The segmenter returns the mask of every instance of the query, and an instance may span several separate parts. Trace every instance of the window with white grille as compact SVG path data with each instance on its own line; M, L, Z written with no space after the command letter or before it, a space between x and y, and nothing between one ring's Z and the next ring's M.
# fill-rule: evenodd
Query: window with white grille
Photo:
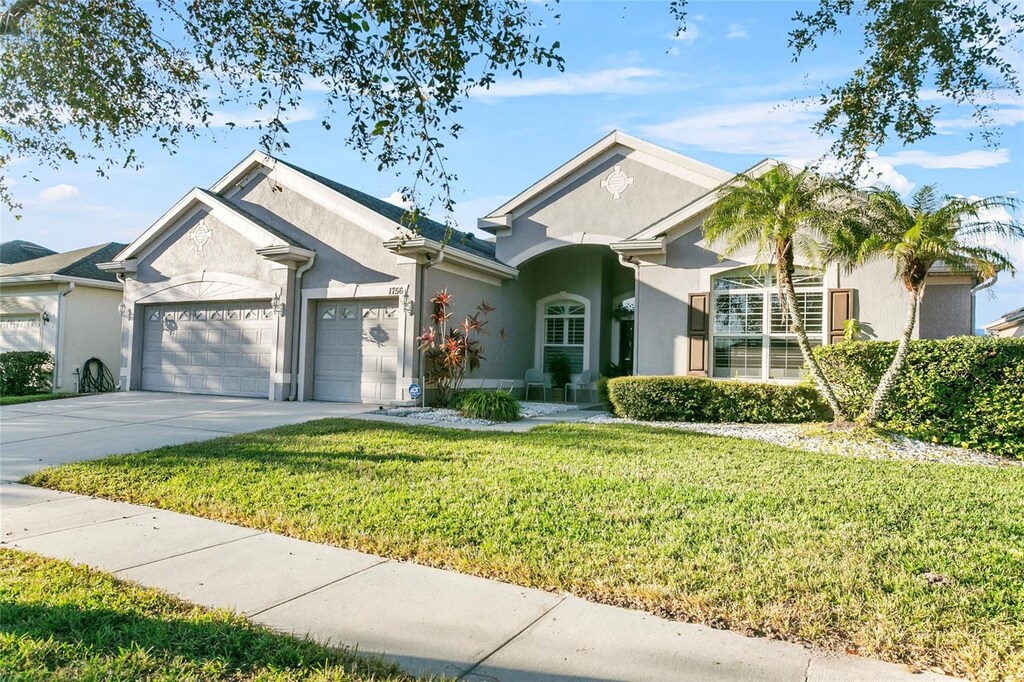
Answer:
M549 372L551 363L556 357L563 355L568 357L572 374L577 374L583 372L586 340L586 308L584 304L572 301L559 301L546 304L543 311L543 351L542 355L544 370Z
M712 325L713 339L713 376L727 378L772 379L800 379L803 361L789 311L782 306L778 286L773 273L749 268L743 268L718 275L713 281ZM796 300L811 346L822 344L824 324L824 280L821 272L807 269L798 269L794 276Z

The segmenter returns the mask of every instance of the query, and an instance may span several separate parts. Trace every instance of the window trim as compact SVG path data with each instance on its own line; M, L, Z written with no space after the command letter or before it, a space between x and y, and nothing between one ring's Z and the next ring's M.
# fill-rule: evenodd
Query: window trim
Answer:
M752 271L754 266L745 266L715 273L711 278L709 290L711 295L709 306L709 378L721 380L755 381L767 381L785 383L798 383L801 378L770 378L771 366L770 350L772 340L779 339L791 341L797 338L793 332L772 332L772 297L779 294L774 271L769 271L764 274L766 285L758 288L746 287L715 290L716 280ZM757 377L715 376L715 341L721 338L748 338L761 340L761 374ZM720 295L731 294L760 294L762 298L762 320L760 333L724 333L716 331L716 320L717 300ZM825 344L828 311L827 300L827 272L822 271L820 284L808 286L795 283L794 289L796 293L820 293L822 297L821 326L820 332L807 334L810 341L818 339L821 344ZM798 270L814 271L814 268L798 266Z
M591 333L592 325L590 300L581 295L563 292L540 298L537 302L536 307L535 330L535 351L534 368L544 370L543 356L546 344L545 331L545 309L547 305L564 301L584 305L584 335L582 373L590 369L591 339ZM572 378L578 378L579 374L573 373Z

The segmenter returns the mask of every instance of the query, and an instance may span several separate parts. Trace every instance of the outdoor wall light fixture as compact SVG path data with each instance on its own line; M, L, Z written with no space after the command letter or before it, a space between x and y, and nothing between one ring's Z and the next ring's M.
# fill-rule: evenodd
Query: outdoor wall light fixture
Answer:
M281 300L280 294L278 291L274 296L271 303L271 307L275 314L279 315L283 314L284 309L284 305Z
M49 323L51 319L49 313L45 311L43 311L41 315L41 319L43 323L44 324L45 324Z
M123 302L125 301L121 301L117 308L118 313L121 318L128 320L132 320L132 309Z

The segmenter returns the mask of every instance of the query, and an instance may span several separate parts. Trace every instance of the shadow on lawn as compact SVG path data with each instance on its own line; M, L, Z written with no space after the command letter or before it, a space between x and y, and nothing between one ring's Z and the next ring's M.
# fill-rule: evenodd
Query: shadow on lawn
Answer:
M29 654L28 664L56 671L69 665L75 667L86 657L122 658L125 651L136 649L147 651L150 656L168 661L176 659L198 668L213 669L222 665L225 677L233 677L233 671L247 672L264 668L285 668L298 669L323 666L326 661L350 670L354 667L370 676L397 672L393 668L378 661L356 659L352 653L343 650L329 651L312 642L248 626L242 621L225 616L188 620L165 616L121 612L110 609L35 603L2 602L0 606L0 631L42 642L52 639L71 647L60 652Z

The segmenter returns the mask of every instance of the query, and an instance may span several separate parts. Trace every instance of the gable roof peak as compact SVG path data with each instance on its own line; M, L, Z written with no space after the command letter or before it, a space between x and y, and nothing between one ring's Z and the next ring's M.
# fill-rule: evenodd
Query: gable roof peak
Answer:
M493 232L495 223L500 223L503 217L524 206L549 195L556 188L576 178L581 172L617 146L626 147L639 155L660 164L662 168L674 169L674 173L709 190L732 177L732 173L638 138L618 129L614 129L568 161L481 219L480 226Z

